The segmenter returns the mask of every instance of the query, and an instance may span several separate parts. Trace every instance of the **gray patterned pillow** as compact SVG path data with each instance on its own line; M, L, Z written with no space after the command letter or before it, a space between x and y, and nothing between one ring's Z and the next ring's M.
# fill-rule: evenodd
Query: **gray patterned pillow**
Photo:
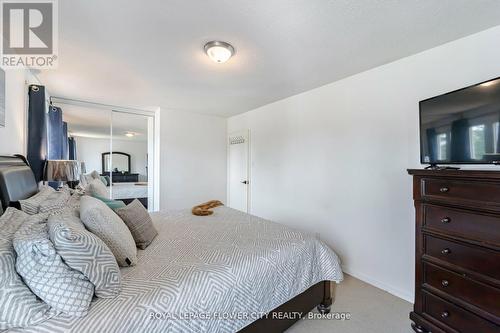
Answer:
M80 218L87 228L89 230L100 238L107 245L114 255L117 261L120 266L128 266L135 265L137 261L137 249L133 238L128 228L116 213L115 213L104 203L100 200L89 196L84 196L81 198L80 213Z
M47 223L24 223L14 235L13 245L17 253L16 269L30 289L47 304L56 310L68 315L81 317L86 315L94 293L94 287L90 281L81 273L68 267L56 252L54 246L49 240Z
M79 218L68 214L49 217L48 222L50 240L53 242L57 252L63 259L66 264L72 268L83 273L95 286L95 293L97 297L106 298L113 298L120 292L121 286L121 276L119 268L115 258L104 242L95 235L86 230Z
M0 330L20 327L22 328L38 324L56 315L56 311L38 299L25 284L22 279L17 273L15 268L16 256L12 242L15 233L22 224L29 219L33 220L38 218L27 214L14 208L8 208L0 218L0 325Z
M38 193L31 197L27 199L19 201L22 211L28 214L33 215L38 213L40 206L51 194L55 193L55 190L51 187L43 186Z
M54 211L59 210L65 207L67 203L71 196L69 190L64 190L64 189L59 191L55 191L48 196L44 201L40 203L39 210L40 213L48 213Z
M151 218L148 212L139 200L136 199L125 207L116 209L115 211L122 219L130 230L138 248L143 249L150 245L153 240L158 234L158 233L154 226Z
M86 189L87 194L94 196L106 197L106 198L110 196L107 189L103 182L99 179L93 179L88 185Z

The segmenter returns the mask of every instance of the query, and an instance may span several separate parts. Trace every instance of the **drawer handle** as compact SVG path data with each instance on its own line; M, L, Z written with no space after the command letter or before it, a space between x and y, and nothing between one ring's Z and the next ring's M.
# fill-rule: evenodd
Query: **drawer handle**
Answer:
M412 322L411 326L416 333L426 333L427 331L422 328L423 327L417 325L413 323Z
M445 311L441 313L441 317L444 318L450 317L448 316L450 315L448 311Z
M449 192L449 188L447 187L441 187L440 190L441 193L445 193Z
M442 224L443 223L447 223L451 222L451 219L449 217L445 217L441 219Z
M443 287L447 287L449 285L449 281L447 280L442 280L442 282L441 283Z
M442 250L441 253L444 254L450 254L451 252L452 251L448 248L446 248Z

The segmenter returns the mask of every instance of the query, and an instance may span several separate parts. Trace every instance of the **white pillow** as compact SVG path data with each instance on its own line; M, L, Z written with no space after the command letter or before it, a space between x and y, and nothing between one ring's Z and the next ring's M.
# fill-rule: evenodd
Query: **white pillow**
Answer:
M106 298L113 298L119 294L121 287L121 274L115 258L112 252L102 240L91 232L87 231L79 218L69 214L49 217L48 222L50 239L54 245L58 254L62 257L66 264L72 268L83 273L95 286L95 293L97 297Z
M38 193L27 199L23 200L19 200L22 211L28 214L33 215L39 213L40 206L49 196L55 192L53 188L48 186L44 186L40 188Z
M14 235L13 244L17 254L16 267L17 272L22 276L25 283L32 291L46 303L54 309L68 315L81 317L86 315L94 293L94 286L81 272L74 270L64 263L62 259L55 249L49 238L47 224L45 221L33 223L25 222Z
M27 327L38 324L59 313L37 298L26 285L20 276L16 273L16 254L12 243L15 233L22 224L28 221L32 223L40 217L36 216L30 216L23 212L11 207L10 206L0 218L0 279L1 283L0 296L0 302L2 309L0 312L0 330L22 327Z
M98 172L95 170L91 172L90 175L93 179L100 179L100 175L99 172Z
M110 195L109 194L107 188L100 179L93 179L88 185L86 189L87 194L91 195L92 196L98 196L106 198Z
M129 229L117 214L104 203L100 200L86 195L81 198L80 207L80 217L86 228L96 235L107 245L114 255L119 265L124 267L137 264L137 249L133 238Z
M44 201L40 203L39 208L39 213L49 213L54 211L59 210L67 206L67 203L71 196L69 190L62 189L59 191L55 191L50 194Z

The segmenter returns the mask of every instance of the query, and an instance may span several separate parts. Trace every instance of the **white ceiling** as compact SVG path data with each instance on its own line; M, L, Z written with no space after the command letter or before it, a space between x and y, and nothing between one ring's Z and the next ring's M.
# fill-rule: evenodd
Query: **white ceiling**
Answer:
M231 0L191 1L183 0L102 0L68 1L59 1L59 69L39 72L39 77L53 95L96 102L126 106L145 107L157 106L224 116L231 116L325 84L500 24L500 0ZM212 63L203 52L203 45L209 40L221 40L229 42L236 48L236 56L224 64Z

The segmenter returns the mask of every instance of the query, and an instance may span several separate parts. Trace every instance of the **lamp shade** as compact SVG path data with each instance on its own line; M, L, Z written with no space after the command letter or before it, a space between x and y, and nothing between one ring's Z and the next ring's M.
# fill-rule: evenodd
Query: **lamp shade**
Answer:
M47 160L45 165L44 180L47 181L66 181L70 182L79 180L81 172L81 162L74 160Z

